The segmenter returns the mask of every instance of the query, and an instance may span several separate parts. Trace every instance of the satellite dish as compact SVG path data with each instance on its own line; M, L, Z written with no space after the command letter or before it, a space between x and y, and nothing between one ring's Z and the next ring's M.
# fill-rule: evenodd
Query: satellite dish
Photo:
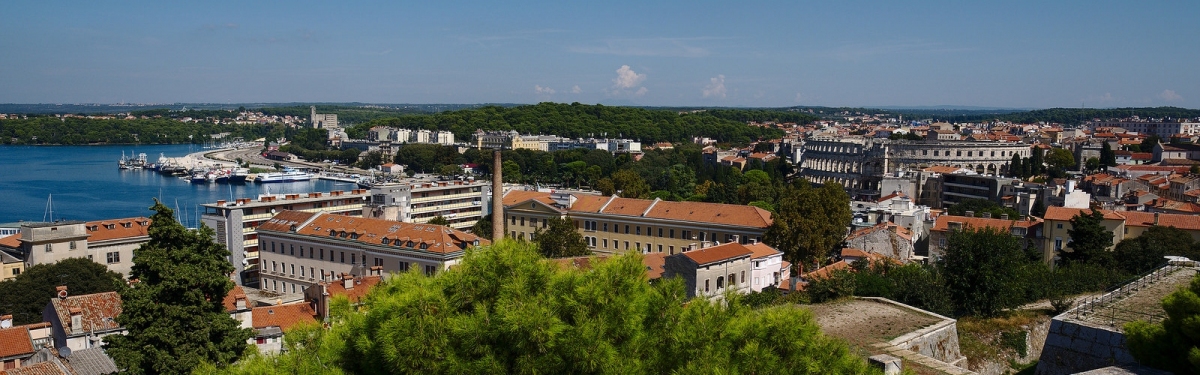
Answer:
M69 293L65 290L59 290L57 296L58 294L58 298L63 299L67 298L68 294Z
M71 353L71 349L69 347L63 346L65 347L61 347L57 348L57 352L58 351L60 356L64 358L70 357Z

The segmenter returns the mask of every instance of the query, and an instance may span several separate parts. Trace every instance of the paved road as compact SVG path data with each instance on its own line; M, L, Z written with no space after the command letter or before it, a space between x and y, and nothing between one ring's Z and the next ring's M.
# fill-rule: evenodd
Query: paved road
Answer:
M278 161L265 158L260 154L261 148L257 147L250 148L230 149L214 151L205 153L204 156L209 159L230 162L236 162L239 158L244 162L249 162L254 167L272 169L276 163L285 166L299 168L316 168L325 171L329 171L356 174L369 174L370 171L328 163L297 161Z

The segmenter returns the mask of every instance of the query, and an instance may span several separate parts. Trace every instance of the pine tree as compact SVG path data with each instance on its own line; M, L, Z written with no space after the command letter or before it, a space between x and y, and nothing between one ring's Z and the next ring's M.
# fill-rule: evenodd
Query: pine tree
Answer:
M1111 256L1107 250L1112 243L1113 233L1104 227L1102 223L1104 218L1102 213L1098 210L1093 210L1086 214L1082 212L1073 217L1070 221L1072 228L1067 232L1071 239L1067 245L1071 251L1060 252L1062 257L1072 263L1088 263L1107 264Z
M852 218L849 206L849 197L840 185L826 184L820 188L813 188L804 180L800 180L785 188L780 194L776 206L778 214L774 215L773 222L764 235L764 242L783 252L785 259L795 265L809 266L819 262L844 239Z
M1024 169L1021 158L1019 154L1014 153L1011 160L1009 168L1009 176L1016 178L1024 178Z
M1029 161L1030 167L1030 174L1033 176L1038 176L1042 175L1045 171L1045 166L1043 158L1043 150L1038 147L1034 147Z
M172 210L156 201L149 231L150 240L134 251L133 267L129 278L138 280L119 292L123 302L122 313L116 317L116 322L128 330L128 335L113 335L105 337L107 352L124 372L132 374L187 373L201 363L210 363L222 367L235 362L247 348L247 341L253 334L251 330L239 328L239 323L230 316L223 306L223 300L234 285L228 276L235 270L226 258L231 254L224 246L215 242L213 229L206 227L196 230L188 230L175 221Z
M1111 147L1106 140L1102 145L1099 158L1100 164L1104 168L1116 166L1117 165L1115 156L1115 152L1111 148Z

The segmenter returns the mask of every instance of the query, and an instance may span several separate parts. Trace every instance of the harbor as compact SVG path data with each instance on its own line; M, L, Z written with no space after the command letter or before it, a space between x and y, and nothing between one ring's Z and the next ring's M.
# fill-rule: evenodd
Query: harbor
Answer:
M167 160L164 164L178 166L190 170L197 167L203 170L222 168L236 169L236 161L219 160L205 156L218 152L195 145L153 145L132 147L124 146L0 146L0 158L23 161L20 168L0 168L0 189L6 192L6 202L0 206L0 221L10 222L42 220L47 199L53 193L56 217L73 220L97 220L115 217L130 217L149 214L148 208L158 199L177 211L182 220L195 226L198 204L270 194L303 194L314 191L352 190L358 186L350 174L314 174L310 180L275 183L255 183L252 179L258 174L248 173L244 183L231 183L227 180L193 183L190 177L175 173L163 175L162 170L114 168L113 162L122 159L138 159L144 153L149 164L157 164L160 154ZM264 169L268 173L280 173L252 163L254 170Z

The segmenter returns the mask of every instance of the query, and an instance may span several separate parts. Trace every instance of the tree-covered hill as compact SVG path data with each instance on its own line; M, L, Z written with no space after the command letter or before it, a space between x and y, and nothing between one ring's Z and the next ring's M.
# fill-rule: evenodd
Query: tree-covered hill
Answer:
M594 137L627 138L649 142L676 142L687 141L694 137L708 137L724 142L747 143L753 140L776 138L782 135L782 130L748 126L742 121L734 120L742 110L722 110L719 115L703 112L681 114L675 111L598 105L541 103L540 104L505 108L495 106L425 115L409 115L373 120L353 127L347 131L354 138L364 137L370 128L376 126L389 126L414 129L449 130L460 140L467 140L477 130L515 130L523 134L550 134L568 137Z

